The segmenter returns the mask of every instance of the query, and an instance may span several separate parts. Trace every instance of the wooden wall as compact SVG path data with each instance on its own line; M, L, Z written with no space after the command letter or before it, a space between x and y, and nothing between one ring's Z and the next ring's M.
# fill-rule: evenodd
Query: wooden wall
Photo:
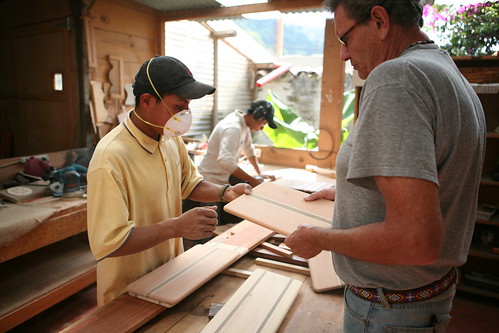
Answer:
M88 59L89 80L102 83L105 112L109 114L109 119L96 119L100 128L98 139L118 123L117 115L126 109L125 104L126 93L125 86L134 82L134 76L144 61L156 55L164 54L164 29L157 12L149 8L141 6L130 0L95 0L83 13L85 27L86 55ZM102 101L95 101L90 93L92 107L99 106ZM97 114L100 110L94 110Z

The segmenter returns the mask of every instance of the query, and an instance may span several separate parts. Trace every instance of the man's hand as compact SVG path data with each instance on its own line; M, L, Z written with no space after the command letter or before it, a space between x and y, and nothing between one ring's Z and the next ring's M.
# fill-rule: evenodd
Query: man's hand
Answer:
M285 243L295 255L307 259L314 257L320 253L323 249L318 246L318 243L313 236L316 228L315 226L302 224L292 233L285 239Z
M174 224L175 229L177 229L177 233L182 237L195 240L210 237L217 224L217 206L205 206L203 207L197 207L189 210L177 218Z
M228 187L225 191L224 196L225 201L229 202L244 194L250 194L252 190L252 187L248 184L244 183L240 183L233 186Z
M333 185L332 187L326 188L313 193L305 197L304 198L305 201L314 201L320 199L324 199L334 201L335 199L336 189Z

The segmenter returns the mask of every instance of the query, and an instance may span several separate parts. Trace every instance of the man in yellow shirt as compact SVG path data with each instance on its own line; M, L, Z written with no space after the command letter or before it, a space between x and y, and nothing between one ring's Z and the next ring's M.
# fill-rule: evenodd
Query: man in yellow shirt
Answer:
M211 236L217 222L216 206L197 207L182 214L182 200L187 198L201 202L230 201L242 194L251 192L249 184L227 185L221 186L203 180L190 158L180 135L188 131L192 120L188 102L214 92L216 88L195 80L187 67L180 61L172 57L159 56L144 62L136 76L133 89L136 100L136 108L130 112L124 121L101 139L96 148L87 172L88 210L88 232L91 249L97 260L97 300L100 307L126 292L127 285L183 252L182 238L201 239Z

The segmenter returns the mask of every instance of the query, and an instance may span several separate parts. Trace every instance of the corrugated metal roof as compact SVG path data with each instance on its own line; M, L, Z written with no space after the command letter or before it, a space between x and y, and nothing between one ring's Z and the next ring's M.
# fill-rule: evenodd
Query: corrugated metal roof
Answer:
M188 10L199 9L214 8L221 7L221 4L214 0L133 0L136 2L164 13L173 12L171 11Z

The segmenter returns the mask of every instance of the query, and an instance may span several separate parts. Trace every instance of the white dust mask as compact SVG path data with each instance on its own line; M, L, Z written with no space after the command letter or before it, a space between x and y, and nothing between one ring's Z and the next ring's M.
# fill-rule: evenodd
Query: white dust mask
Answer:
M192 112L189 110L184 110L174 115L168 120L163 128L163 135L167 137L179 136L185 134L190 129L192 122Z

